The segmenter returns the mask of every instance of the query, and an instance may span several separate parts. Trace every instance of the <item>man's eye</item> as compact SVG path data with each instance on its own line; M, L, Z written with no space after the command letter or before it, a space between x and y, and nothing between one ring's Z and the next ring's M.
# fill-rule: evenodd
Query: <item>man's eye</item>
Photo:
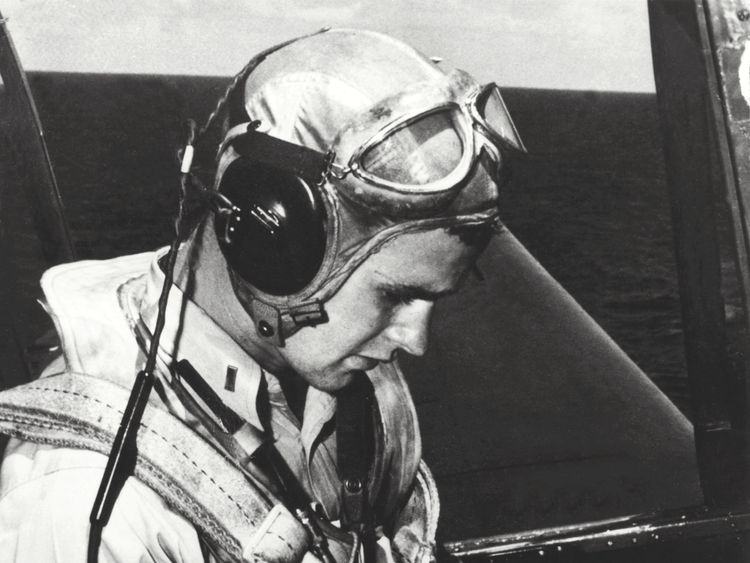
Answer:
M407 305L413 302L414 298L403 293L386 289L382 291L383 295L385 301L392 305Z

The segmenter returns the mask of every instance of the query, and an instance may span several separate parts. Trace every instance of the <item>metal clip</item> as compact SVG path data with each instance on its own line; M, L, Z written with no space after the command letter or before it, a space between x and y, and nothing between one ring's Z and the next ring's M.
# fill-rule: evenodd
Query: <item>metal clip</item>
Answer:
M326 154L326 159L325 168L323 172L322 177L318 185L322 185L330 176L338 180L343 180L350 171L350 169L341 166L335 163L336 154L334 150L329 150Z
M253 204L250 210L250 215L254 218L272 235L276 235L276 229L280 228L281 223L279 218L272 210L264 208L256 204ZM237 221L239 221L238 217Z
M341 499L342 501L342 510L345 520L356 526L361 525L365 518L366 491L362 482L357 479L346 479L342 485Z
M208 194L211 206L216 213L230 214L233 210L237 209L227 197L219 192L215 191L210 191Z
M296 508L296 515L298 519L309 533L312 541L311 550L323 563L336 563L330 551L326 537L322 532L310 510L306 508Z
M331 161L329 172L330 176L338 180L342 180L353 170L347 167L343 167Z
M328 321L327 313L322 302L318 300L289 308L288 313L294 323L297 327L306 326L313 326L324 323Z

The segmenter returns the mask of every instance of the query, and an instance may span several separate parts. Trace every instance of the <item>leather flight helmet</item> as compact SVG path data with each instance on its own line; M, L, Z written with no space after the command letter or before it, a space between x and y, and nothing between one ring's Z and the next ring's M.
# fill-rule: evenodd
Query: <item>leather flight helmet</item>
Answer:
M504 165L502 148L524 149L498 92L481 87L467 73L438 65L405 43L371 31L337 29L301 38L268 55L237 87L238 100L219 148L214 188L231 202L231 210L215 217L216 232L238 296L254 320L260 334L278 344L300 327L326 321L324 305L357 266L395 236L408 232L498 221L496 177ZM489 128L477 111L483 112L491 96L495 96ZM278 165L286 153L292 155L296 165ZM254 153L266 153L267 158L253 158Z

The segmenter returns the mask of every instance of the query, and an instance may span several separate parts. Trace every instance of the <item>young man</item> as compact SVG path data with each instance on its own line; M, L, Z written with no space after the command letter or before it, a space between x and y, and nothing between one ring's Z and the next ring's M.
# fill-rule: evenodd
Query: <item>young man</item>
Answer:
M336 29L302 38L258 56L234 80L210 121L225 120L212 188L203 191L213 207L179 250L156 366L157 382L138 435L138 462L119 494L97 551L99 560L248 561L347 560L355 553L376 560L429 561L433 556L438 503L433 481L421 457L419 430L411 398L396 361L396 351L424 354L432 306L441 296L457 291L497 223L497 183L504 165L501 147L523 148L495 86L481 87L462 71L444 69L406 45L379 34ZM159 315L165 251L98 262L80 262L51 269L42 280L50 312L56 321L63 352L38 381L0 394L0 430L12 436L0 471L0 551L19 561L81 561L90 545L88 518L134 376L142 366Z

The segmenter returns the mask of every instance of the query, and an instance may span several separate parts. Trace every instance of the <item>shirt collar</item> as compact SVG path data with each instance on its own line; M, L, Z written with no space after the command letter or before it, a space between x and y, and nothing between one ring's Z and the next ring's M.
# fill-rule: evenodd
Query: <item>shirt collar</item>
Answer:
M259 429L263 428L258 412L257 403L262 371L256 361L249 355L204 311L189 299L178 286L173 285L170 290L164 325L159 347L159 358L168 365L183 359L188 360L196 370L214 390L225 404L252 425ZM157 252L148 272L145 291L140 307L140 318L149 330L153 331L158 310L158 302L165 277L157 261L167 252L162 250ZM234 390L226 389L227 371L236 368Z
M168 365L183 359L187 359L219 396L226 405L256 428L263 429L258 410L259 390L265 373L257 362L202 309L188 298L178 286L173 285L170 292L159 349L159 358ZM327 422L332 419L336 409L335 396L310 386L307 394L302 424L300 430L300 438L308 460L312 457L316 441ZM158 301L165 276L157 262L167 253L165 248L156 253L148 272L144 295L139 308L140 318L149 331L153 331L158 310ZM234 391L225 389L227 370L236 367ZM284 409L289 410L282 393L274 394L273 401L284 402ZM271 388L276 388L274 375L268 374L268 383Z
M301 440L309 461L313 455L315 443L327 422L332 419L336 411L336 400L334 396L323 391L310 387L306 396L304 412L304 419L301 430Z
M271 406L284 414L285 418L298 427L299 437L308 460L310 463L315 448L316 442L320 436L324 426L332 419L336 411L336 399L333 395L310 386L307 391L304 408L304 418L301 425L296 417L288 406L278 379L272 374L266 372L267 392Z

